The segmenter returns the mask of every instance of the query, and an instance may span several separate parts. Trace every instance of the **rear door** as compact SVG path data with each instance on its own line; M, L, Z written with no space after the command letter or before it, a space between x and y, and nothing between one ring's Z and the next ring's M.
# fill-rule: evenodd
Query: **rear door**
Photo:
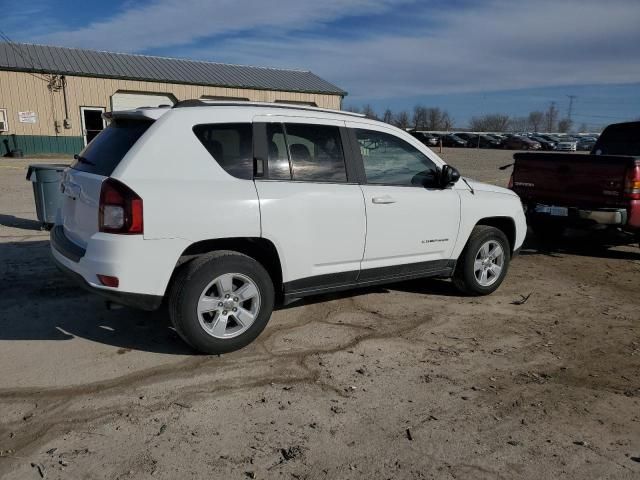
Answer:
M78 156L75 162L64 173L62 183L62 189L64 197L61 209L62 222L66 236L72 241L85 249L89 238L98 231L98 210L102 183L105 178L109 177L126 154L152 124L152 120L115 120L97 136L93 140Z
M273 242L280 253L286 293L294 295L296 291L312 292L354 283L357 279L364 250L366 223L363 195L346 159L348 154L343 144L344 122L300 117L261 116L254 118L256 145L255 151L258 162L264 160L264 172L255 181L260 204L262 235Z

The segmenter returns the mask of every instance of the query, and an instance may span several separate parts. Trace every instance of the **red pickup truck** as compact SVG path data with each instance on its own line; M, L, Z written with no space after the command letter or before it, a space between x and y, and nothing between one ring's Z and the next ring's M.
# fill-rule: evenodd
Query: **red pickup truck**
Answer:
M525 207L528 222L535 232L547 237L560 235L566 227L581 228L616 228L633 234L640 239L640 121L609 125L601 135L590 154L542 153L516 153L509 187L520 196Z

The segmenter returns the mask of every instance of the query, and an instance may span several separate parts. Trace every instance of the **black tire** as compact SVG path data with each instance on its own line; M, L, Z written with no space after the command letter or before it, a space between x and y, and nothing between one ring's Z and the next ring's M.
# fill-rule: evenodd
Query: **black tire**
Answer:
M271 277L260 263L246 255L231 251L217 251L198 258L180 267L170 289L168 301L170 319L175 329L182 339L194 349L207 354L218 354L231 352L240 349L252 342L265 328L272 314L274 303L274 287ZM219 276L228 273L240 274L249 278L255 284L260 295L260 307L255 320L247 330L235 337L223 339L212 336L201 326L197 309L200 296L209 283Z
M509 267L511 256L510 244L504 233L500 230L494 227L483 225L478 225L473 230L462 253L458 259L453 278L453 282L457 289L468 295L478 296L491 294L498 288L503 281L507 273ZM481 285L476 276L474 270L474 264L481 247L487 242L492 240L496 242L502 247L504 255L502 269L496 280L491 285L485 286Z

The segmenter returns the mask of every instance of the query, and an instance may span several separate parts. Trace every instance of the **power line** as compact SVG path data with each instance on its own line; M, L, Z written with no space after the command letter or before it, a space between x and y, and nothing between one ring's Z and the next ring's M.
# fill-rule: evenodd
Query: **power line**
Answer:
M28 59L25 57L21 51L9 37L0 29L0 39L4 40L9 47L32 68L36 69L36 63L40 63L34 61L33 57L30 56L28 52L26 52ZM50 82L51 79L48 77L44 77L34 73L30 72L24 72L30 75L43 81Z

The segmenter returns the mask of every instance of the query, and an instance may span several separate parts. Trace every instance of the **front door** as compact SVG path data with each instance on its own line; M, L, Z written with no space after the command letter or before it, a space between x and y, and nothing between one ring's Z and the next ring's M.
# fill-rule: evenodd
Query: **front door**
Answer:
M105 123L102 114L104 113L105 109L101 107L80 107L81 113L82 127L84 143L85 146L105 128Z
M391 130L381 127L348 122L347 126L354 130L362 157L366 181L361 187L364 195L367 220L366 246L362 263L360 281L365 281L369 278L409 275L421 272L436 271L447 267L456 241L460 217L460 199L455 189L440 189L437 184L438 168L417 146L399 137Z

